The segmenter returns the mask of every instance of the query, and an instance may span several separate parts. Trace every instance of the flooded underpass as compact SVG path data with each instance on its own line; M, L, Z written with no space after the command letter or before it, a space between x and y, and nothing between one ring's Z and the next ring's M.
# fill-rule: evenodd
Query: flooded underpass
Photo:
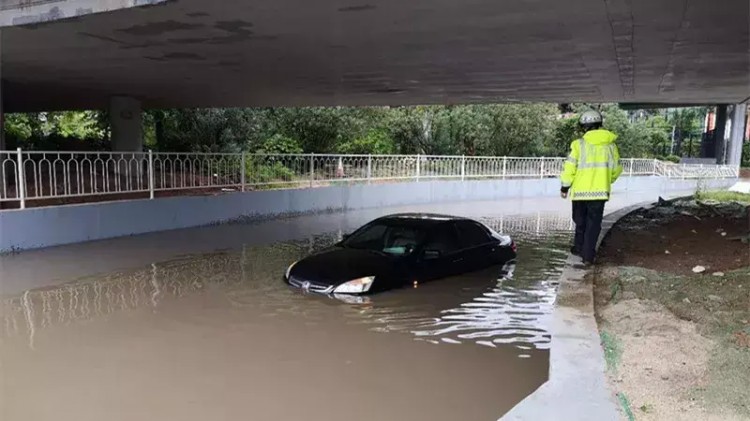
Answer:
M293 292L280 279L289 264L309 253L326 247L341 239L341 229L265 245L247 245L218 252L189 255L132 269L89 276L63 283L2 296L2 342L0 346L3 420L251 419L256 420L496 420L547 380L550 342L548 327L569 239L569 220L566 216L537 214L530 216L476 218L514 237L520 249L517 264L348 301Z

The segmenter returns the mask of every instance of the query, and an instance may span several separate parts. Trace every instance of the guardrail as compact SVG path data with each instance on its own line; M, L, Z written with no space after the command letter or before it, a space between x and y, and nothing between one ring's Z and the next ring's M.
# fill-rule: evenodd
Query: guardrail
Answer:
M402 180L547 178L558 176L562 169L564 158L530 157L482 157L466 156L302 154L280 155L237 153L86 152L40 151L18 151L0 151L0 202L18 202L23 209L28 201L99 196L148 196L153 199L157 192L189 190L246 190L311 187L345 183L396 181ZM650 159L623 159L624 176L653 175L674 178L726 178L738 176L738 168L714 165L678 165Z

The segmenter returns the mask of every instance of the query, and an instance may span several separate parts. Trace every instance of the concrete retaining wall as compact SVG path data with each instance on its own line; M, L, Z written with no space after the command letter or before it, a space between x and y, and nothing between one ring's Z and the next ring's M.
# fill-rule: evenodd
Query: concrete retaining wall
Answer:
M227 194L215 196L192 196L161 198L153 200L137 200L0 211L0 253L161 231L200 226L246 218L279 216L287 214L350 210L379 207L470 201L487 201L529 197L550 197L559 193L559 181L555 179L534 179L528 180L436 181L367 185L337 186L309 189L263 191ZM615 185L615 192L644 192L644 200L654 200L653 195L695 189L696 181L670 180L655 177L625 177ZM706 188L729 187L736 180L719 180L706 183Z
M155 5L169 0L32 0L0 0L0 27L39 24L78 17L90 14L114 11L127 8Z

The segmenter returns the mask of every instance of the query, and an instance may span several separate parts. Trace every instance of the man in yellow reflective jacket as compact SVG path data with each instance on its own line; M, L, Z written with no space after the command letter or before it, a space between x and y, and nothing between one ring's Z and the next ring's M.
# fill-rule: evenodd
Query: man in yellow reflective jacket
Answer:
M576 226L574 243L571 252L583 258L584 265L594 264L596 255L596 244L600 234L605 204L609 199L612 185L622 173L618 148L614 142L618 135L602 128L603 119L598 111L586 111L580 117L579 124L585 133L582 138L572 142L569 155L566 159L561 177L561 197L571 198L573 205L573 218Z

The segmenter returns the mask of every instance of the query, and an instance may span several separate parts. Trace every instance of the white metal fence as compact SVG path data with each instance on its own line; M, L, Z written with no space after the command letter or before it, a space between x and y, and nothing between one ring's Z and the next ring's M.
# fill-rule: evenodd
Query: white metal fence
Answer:
M458 180L476 179L545 178L558 176L562 169L564 158L526 157L486 157L406 155L347 155L313 154L276 155L240 153L75 152L53 151L18 151L0 151L0 202L20 202L20 207L25 207L27 201L99 196L136 197L140 195L152 197L158 192L189 190L242 190L311 187L353 182L379 182L405 180L453 179ZM679 165L648 159L623 159L624 176L660 176L685 179L738 177L737 167L711 165Z

